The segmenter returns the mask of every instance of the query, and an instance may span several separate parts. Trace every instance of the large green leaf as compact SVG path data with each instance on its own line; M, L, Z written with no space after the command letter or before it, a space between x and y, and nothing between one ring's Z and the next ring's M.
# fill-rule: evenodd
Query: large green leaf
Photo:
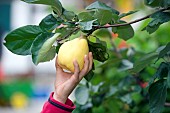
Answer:
M133 37L134 35L134 31L131 25L127 25L125 26L121 26L112 28L112 30L113 32L118 34L118 37L123 39L126 40L127 40ZM120 23L127 23L124 21L120 21Z
M62 6L59 0L20 0L28 3L37 4L39 4L50 5L56 13L60 16L62 13Z
M166 80L162 79L160 80L159 80L151 85L149 88L149 101L150 109L150 113L161 113L162 110L164 106L167 94L167 84Z
M94 16L93 18L94 11L91 11L87 12L82 12L78 14L78 17L79 21L83 22L84 21L89 21L94 20Z
M56 34L52 36L52 34L50 33L43 33L38 36L36 38L33 43L32 48L31 46L32 57L34 64L36 64L37 66L38 63L52 60L55 56L56 50L54 46L53 45L56 40L60 34L58 33L56 33Z
M84 105L88 100L89 96L89 92L87 87L83 86L80 86L76 88L75 92L75 96L76 102L80 104L80 105Z
M106 46L106 42L102 41L100 41L97 37L98 41L97 39L96 43L89 41L88 40L89 50L90 51L93 53L93 57L96 61L97 60L101 62L105 62L104 61L108 60L109 56L109 54L107 52Z
M142 30L146 30L149 34L150 32L150 34L154 32L158 29L160 25L169 21L170 21L170 12L160 12L162 11L155 13L152 15L151 14L152 21Z
M96 21L98 21L100 25L104 25L111 22L111 21L113 17L112 13L113 14L112 12L108 10L99 9L97 10L96 10L94 14L94 18L98 20Z
M39 26L40 26L42 30L49 31L53 31L57 26L58 28L59 24L60 26L63 21L59 18L56 18L51 14L50 14L44 18L40 23Z
M76 20L77 15L73 12L71 11L64 10L63 13L63 15L62 15L67 21L71 21Z
M158 57L158 53L149 53L151 54L147 54L137 61L135 62L133 68L131 69L130 70L131 73L138 73L139 72L151 63L151 61L152 61L156 58Z
M32 44L34 40L42 31L39 26L29 25L27 26L21 27L15 30L14 30L8 34L5 38L5 42L4 44L12 53L20 55L30 55L31 53L31 49L30 49Z
M97 1L93 3L86 7L87 10L98 9L108 10L112 12L113 13L118 14L120 13L116 10L106 5L106 4L99 1Z
M151 18L153 18L153 19L149 24L150 26L154 26L156 23L156 25L160 23L161 24L169 21L170 19L170 12L160 12L162 11L155 13L152 15L151 14Z

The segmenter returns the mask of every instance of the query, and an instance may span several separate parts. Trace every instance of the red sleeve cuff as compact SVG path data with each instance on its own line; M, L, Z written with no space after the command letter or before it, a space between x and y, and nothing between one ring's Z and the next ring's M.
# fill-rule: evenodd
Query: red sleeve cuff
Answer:
M54 92L50 94L50 96L49 100L51 100L51 102L63 107L66 109L68 109L72 111L76 108L75 107L73 103L70 99L67 99L66 103L64 104L54 99L53 96Z
M41 113L70 113L75 109L75 105L73 103L70 99L67 99L66 103L64 104L54 99L53 96L54 93L51 93L49 99L48 98L48 102L45 103L43 109Z

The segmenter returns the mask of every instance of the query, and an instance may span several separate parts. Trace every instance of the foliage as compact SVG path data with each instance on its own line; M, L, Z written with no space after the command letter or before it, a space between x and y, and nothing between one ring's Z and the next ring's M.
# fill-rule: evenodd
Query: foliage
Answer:
M13 53L19 55L31 55L33 63L37 65L41 62L44 62L52 60L60 47L65 41L69 40L69 37L73 35L82 33L88 36L89 49L93 52L94 62L93 70L90 71L85 78L87 80L76 89L75 94L77 108L74 113L118 113L120 112L125 113L129 112L134 113L138 112L143 113L147 113L149 109L151 113L159 113L163 111L165 102L169 99L168 92L170 85L170 47L169 32L170 27L165 27L160 28L162 24L166 23L170 21L170 12L169 14L170 4L169 0L144 0L146 5L156 10L156 11L149 15L135 21L129 22L124 21L122 18L138 12L136 11L130 11L127 13L122 13L103 3L98 1L93 3L86 7L86 10L77 14L71 11L65 10L59 0L22 0L22 1L33 4L41 4L50 6L54 10L40 22L38 26L32 25L21 27L11 32L6 36L4 45ZM149 34L144 32L140 31L140 35L135 34L132 24L148 18L150 18L150 22L142 29L147 31ZM138 45L135 47L127 44L128 41ZM53 44L57 41L57 45ZM161 31L163 28L167 29ZM147 53L145 51L146 47ZM119 45L115 44L119 43Z

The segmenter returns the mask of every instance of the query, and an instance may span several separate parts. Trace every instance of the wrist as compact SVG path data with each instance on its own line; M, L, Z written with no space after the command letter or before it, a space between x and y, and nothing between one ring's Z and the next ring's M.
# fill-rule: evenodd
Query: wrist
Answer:
M68 98L69 97L67 97L60 95L56 94L56 92L54 92L53 96L53 100L54 98L55 100L60 102L64 104L65 104Z

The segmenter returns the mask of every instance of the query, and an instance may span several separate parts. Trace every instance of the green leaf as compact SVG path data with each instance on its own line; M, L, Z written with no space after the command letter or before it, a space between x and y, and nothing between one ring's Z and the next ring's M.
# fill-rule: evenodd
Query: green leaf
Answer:
M160 25L169 21L170 21L170 13L168 12L160 12L162 11L155 13L152 15L151 14L152 21L142 30L145 30L150 34L154 32L158 29Z
M61 25L62 21L61 19L57 18L57 19L51 14L50 14L44 18L40 23L39 26L40 26L42 30L47 31L52 31L60 25Z
M56 13L60 16L62 13L62 5L59 0L20 0L22 1L33 4L39 4L50 5Z
M88 41L89 48L89 52L90 50L93 54L93 59L97 60L101 62L103 62L107 60L108 60L109 56L109 54L107 52L106 45L105 47L106 43L102 41L100 41L100 43L98 38L98 42L94 43L95 42Z
M91 69L84 78L88 81L89 81L93 78L94 74L94 73Z
M158 78L159 79L163 79L163 78L168 76L169 65L167 63L163 62L159 65L159 66L154 76L154 79Z
M151 54L147 54L137 61L135 62L133 68L129 70L131 73L137 73L141 71L142 70L152 62L150 61L152 61L156 58L158 57L158 53L149 53Z
M106 4L99 1L97 1L93 3L86 7L87 10L98 9L108 10L112 12L113 13L117 14L118 16L119 12L118 11L106 5Z
M81 105L83 105L87 103L89 96L89 92L87 87L84 86L80 86L76 88L75 93L75 98L77 103Z
M99 29L93 32L93 36L94 35L99 38L112 38L111 34L109 30L110 29L102 28L100 29Z
M154 26L155 25L164 23L170 21L170 13L168 12L160 12L162 11L155 13L152 15L151 14L151 18L153 18L153 19L149 24L150 26Z
M52 34L50 33L43 33L38 36L36 38L33 43L32 48L31 46L32 58L35 65L36 63L36 65L40 63L41 62L49 61L53 59L55 56L56 51L54 46L53 45L56 40L59 36L61 34L57 33L56 34L52 36Z
M93 23L93 22L97 20L90 20L92 21L80 22L79 23L81 30L87 30L87 31L92 29Z
M82 12L78 14L78 17L79 21L83 22L84 21L89 21L94 20L93 14L94 16L94 11L90 11L88 12Z
M71 11L64 10L63 15L64 16L66 20L71 21L75 19L77 15L73 12Z
M161 63L158 68L156 72L150 80L149 84L150 82L150 84L154 82L156 78L157 79L163 79L167 77L168 76L168 72L170 68L169 67L168 63L162 62Z
M159 80L151 85L149 88L149 101L150 109L150 113L161 113L162 110L164 106L167 94L167 84L166 80L162 79L160 80Z
M163 58L170 50L170 41L165 47L165 48L161 50L159 54L158 59L161 58Z
M143 32L145 30L150 34L154 33L158 28L159 28L160 24L158 24L154 26L149 26L149 25L142 29Z
M30 55L31 53L31 49L30 49L32 44L34 40L42 31L39 26L32 25L28 25L28 26L21 27L15 30L14 30L7 35L4 40L5 40L5 43L4 44L7 48L9 50L13 53L15 54L22 55Z
M126 40L127 40L133 37L134 35L134 31L131 25L127 25L125 26L121 26L112 28L112 30L113 32L118 34L118 37L123 39ZM120 23L127 23L124 21L120 21Z
M94 14L94 18L98 20L96 21L98 21L100 25L104 25L110 22L111 22L112 18L113 18L112 13L112 12L108 10L107 10L100 9L96 10Z
M137 12L139 11L137 10L135 11L128 11L130 12L120 14L119 17L120 19L126 16L128 16Z

